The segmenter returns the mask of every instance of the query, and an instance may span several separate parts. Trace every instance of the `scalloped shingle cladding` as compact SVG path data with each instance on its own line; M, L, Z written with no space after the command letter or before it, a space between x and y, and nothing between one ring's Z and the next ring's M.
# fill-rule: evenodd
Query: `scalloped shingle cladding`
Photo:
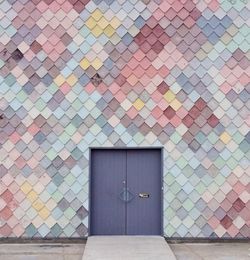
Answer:
M237 238L250 236L249 132L249 49L250 45L249 10L244 1L210 0L205 1L173 0L156 1L70 0L18 1L8 0L0 2L0 38L0 128L0 237L76 237L88 235L88 150L90 146L164 146L164 230L167 237L226 237Z

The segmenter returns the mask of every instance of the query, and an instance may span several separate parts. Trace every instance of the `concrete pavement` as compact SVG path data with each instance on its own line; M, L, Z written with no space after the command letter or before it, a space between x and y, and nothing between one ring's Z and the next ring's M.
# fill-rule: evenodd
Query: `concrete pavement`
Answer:
M176 256L177 260L250 260L250 242L248 243L196 243L174 244L170 244L170 246Z
M57 243L49 244L51 243L33 244L0 244L0 260L81 260L85 246L85 244L67 244Z
M92 236L94 237L89 237L86 246L83 256L83 260L157 260L176 260L175 256L163 237L157 236Z
M0 260L82 260L82 257L85 246L85 244L73 244L51 243L33 244L27 243L29 244L0 244ZM238 260L250 260L250 243L184 243L182 244L169 244L175 255L177 260Z

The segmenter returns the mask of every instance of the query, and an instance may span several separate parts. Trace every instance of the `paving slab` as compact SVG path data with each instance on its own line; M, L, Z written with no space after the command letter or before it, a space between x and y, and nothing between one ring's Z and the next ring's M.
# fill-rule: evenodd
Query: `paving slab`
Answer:
M248 243L196 243L174 244L170 244L170 246L176 256L177 260L250 260L250 242Z
M89 237L85 248L82 260L176 260L176 259L171 249L163 237L155 236L93 236Z
M55 243L47 243L35 244L37 243L31 244L6 244L2 243L4 244L0 244L0 260L58 260L81 260L84 250L85 244L77 244Z

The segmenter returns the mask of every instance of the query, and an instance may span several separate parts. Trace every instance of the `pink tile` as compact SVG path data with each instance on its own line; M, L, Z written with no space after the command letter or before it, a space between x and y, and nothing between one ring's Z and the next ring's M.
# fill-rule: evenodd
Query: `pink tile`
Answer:
M163 112L169 105L166 100L162 98L160 101L161 102L157 102L159 103L157 104L160 109L162 109Z
M169 122L169 121L163 114L157 121L160 126L165 127Z
M215 216L213 216L208 220L208 224L214 229L215 229L219 226L220 222Z
M114 96L119 90L120 88L115 82L111 84L109 88L109 89Z
M176 115L170 120L171 124L175 127L178 127L182 122L182 120Z
M181 2L177 1L174 1L174 3L172 5L173 10L177 12L180 12L181 8L182 10L183 4L182 6Z
M59 53L56 52L56 50L52 50L49 55L50 59L55 62L55 60L56 62L59 57L60 56Z
M30 49L26 52L25 52L24 56L27 60L27 61L31 62L35 56L35 53Z
M183 20L184 20L189 16L189 12L184 8L183 8L178 12L178 16Z
M159 75L164 78L168 75L169 75L169 70L164 64L158 71Z
M66 13L70 12L72 9L72 5L67 1L66 1L61 5L61 9Z
M235 192L239 195L245 190L245 187L239 180L234 186L233 188Z
M60 87L60 89L65 96L68 92L69 94L69 92L71 89L71 88L68 83L64 82L66 83L63 83Z
M224 83L220 86L220 90L225 94L226 94L233 88L226 82Z
M140 49L134 54L134 58L139 61L141 61L145 56L145 55Z
M159 21L163 18L165 14L162 10L162 9L159 8L157 9L156 10L153 14L154 18Z
M12 231L12 229L6 224L2 225L4 226L0 226L0 236L5 237L9 237L11 235Z
M189 28L193 27L194 23L195 25L195 20L190 16L189 16L185 19L184 24L185 25L187 25L185 26Z
M24 228L19 224L18 224L12 229L14 234L18 237L20 237L24 232Z
M245 85L249 83L250 81L250 75L249 77L250 73L250 70L247 74L247 71L246 73L242 73L241 77L239 77L239 82L243 85Z
M38 133L40 129L36 124L32 124L28 129L28 132L33 135L34 135Z
M116 100L121 103L122 102L126 99L126 96L120 89L115 95Z
M158 72L152 65L147 69L147 71L146 72L148 76L152 78L159 73Z
M133 119L137 116L138 112L133 106L127 111L127 115L132 119Z
M176 111L176 115L180 118L183 119L188 113L188 111L184 110L186 109L182 107L180 108Z
M7 221L12 215L13 214L11 210L10 210L8 206L5 207L5 208L0 211L0 216L3 220Z
M139 80L137 76L133 74L132 74L127 78L127 82L131 85L129 86L133 86L136 85Z
M50 4L49 9L54 13L55 13L60 10L60 5L55 1L54 1Z
M142 84L140 80L139 81L133 88L133 91L139 95L144 91L145 87L143 87L147 85Z
M60 41L59 37L55 34L53 33L48 39L48 40L52 45L56 46L59 41Z
M152 100L156 103L158 104L162 98L162 94L161 94L157 91L155 91L151 96Z
M236 237L236 236L239 232L238 228L234 225L232 225L227 229L227 233L232 237Z
M147 69L151 64L151 62L147 59L149 58L145 57L140 64L142 67L142 68Z
M125 66L121 72L123 76L124 75L127 79L132 73L132 71L130 67L129 66Z
M139 78L141 78L145 72L144 68L143 70L141 66L137 66L133 72L134 74L135 75Z
M54 47L53 46L50 42L47 41L43 46L43 50L48 54L52 51Z
M157 123L162 127L165 127L169 122L169 121L163 114L161 117L157 119Z
M25 199L26 195L20 190L14 195L15 197L15 201L17 201L17 203L20 203Z
M26 164L26 162L22 156L20 156L15 162L16 166L20 169L22 169Z
M227 82L232 86L233 86L237 83L238 79L237 78L234 74L230 74L227 78Z
M16 132L14 132L9 138L10 141L14 144L15 144L21 139L20 135Z
M230 202L226 199L221 203L221 208L225 210L226 212L230 210L229 209L232 207L232 203Z
M169 1L162 1L159 7L161 11L162 10L165 14L166 10L167 12L171 6L171 2L170 4Z
M42 13L45 12L48 8L48 6L42 1L40 1L36 6L38 10Z
M147 74L144 74L142 78L140 78L139 82L140 80L140 82L143 86L147 86L149 83L150 85L151 79Z
M97 88L100 93L100 94L104 94L106 92L107 88L107 87L103 82L100 84L99 85Z
M19 185L15 182L12 182L8 187L8 188L12 194L14 194L20 189Z
M83 89L89 94L93 93L96 88L95 87L92 83L88 83L86 87Z
M163 115L163 111L157 106L152 110L152 115L157 119L161 117Z
M5 190L1 195L1 197L7 204L11 202L10 201L14 200L13 199L13 195L10 191L9 189Z
M127 65L133 70L139 65L138 60L133 57L132 57Z

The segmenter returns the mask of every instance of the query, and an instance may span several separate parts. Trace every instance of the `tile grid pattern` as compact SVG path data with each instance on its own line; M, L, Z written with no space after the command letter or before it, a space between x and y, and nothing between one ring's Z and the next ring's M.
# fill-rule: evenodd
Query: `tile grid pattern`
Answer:
M167 237L200 237L241 238L250 236L249 107L250 12L249 3L243 0L203 0L199 1L183 0L129 0L31 0L0 0L0 176L0 237L73 237L86 236L88 231L88 172L89 146L108 146L164 146L164 230Z

